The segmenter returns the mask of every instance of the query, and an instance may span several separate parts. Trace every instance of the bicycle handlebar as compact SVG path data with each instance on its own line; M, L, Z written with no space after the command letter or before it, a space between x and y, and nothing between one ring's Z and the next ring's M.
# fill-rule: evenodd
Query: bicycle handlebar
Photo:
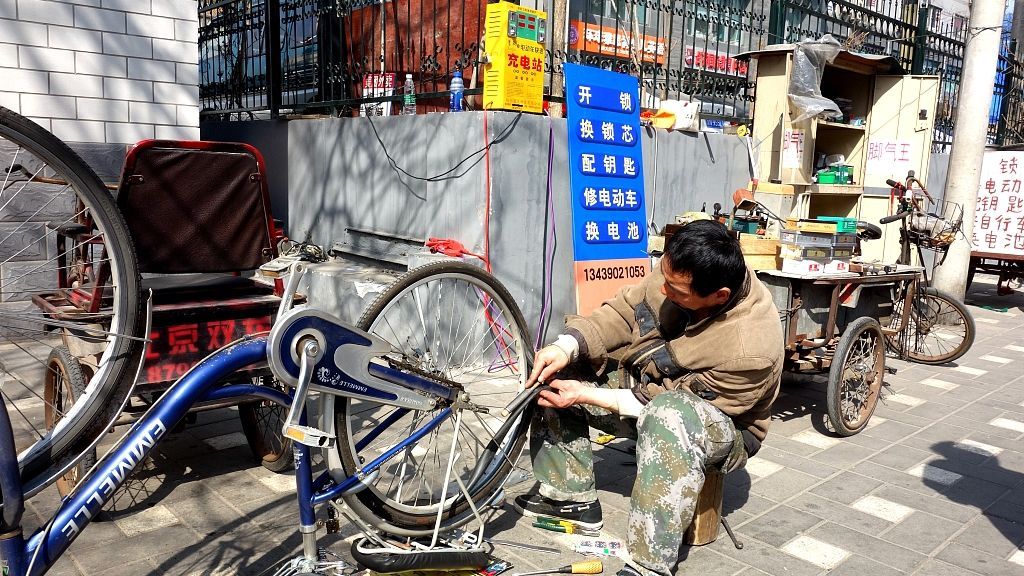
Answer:
M904 211L893 215L884 217L879 220L880 223L884 225L895 221L907 218L913 212L909 211Z
M896 181L891 179L888 179L885 181L888 186L895 188L902 188L903 186L902 184Z

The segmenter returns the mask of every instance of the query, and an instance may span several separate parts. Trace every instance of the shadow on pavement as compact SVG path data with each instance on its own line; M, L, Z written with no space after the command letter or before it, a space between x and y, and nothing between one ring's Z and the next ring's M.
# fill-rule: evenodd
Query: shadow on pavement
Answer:
M1024 540L1024 495L1019 492L1024 479L1024 474L1004 467L999 463L999 456L991 453L984 449L948 441L932 444L932 450L941 458L927 462L923 477L923 484L939 492L950 501L977 508L993 527L1003 535L1009 544L1018 545ZM960 475L958 479L949 473Z

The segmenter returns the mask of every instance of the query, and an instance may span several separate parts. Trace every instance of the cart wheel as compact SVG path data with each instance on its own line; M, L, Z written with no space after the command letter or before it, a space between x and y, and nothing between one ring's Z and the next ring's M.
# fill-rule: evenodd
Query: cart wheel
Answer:
M45 395L44 414L47 430L52 430L67 411L86 390L88 378L82 365L66 346L60 345L52 349L46 364L44 396ZM93 449L86 452L68 472L56 481L58 491L62 497L70 493L89 469L96 463L96 451Z
M263 467L274 472L282 472L290 469L293 463L292 452L292 440L283 437L281 433L287 413L286 408L270 401L261 401L247 402L239 405L239 416L243 431L254 455L260 459ZM275 380L273 386L283 390L282 385Z
M862 317L848 325L836 348L830 368L827 392L828 417L836 433L842 436L851 436L864 428L872 415L878 400L885 370L885 353L884 340L880 324L874 318Z

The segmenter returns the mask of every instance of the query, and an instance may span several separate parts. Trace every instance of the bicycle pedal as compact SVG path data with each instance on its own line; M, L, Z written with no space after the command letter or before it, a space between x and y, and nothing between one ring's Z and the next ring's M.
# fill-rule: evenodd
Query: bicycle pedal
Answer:
M896 375L897 373L897 368L895 367L885 367L885 371L889 374L892 375Z
M328 433L313 427L296 425L286 425L282 432L283 436L310 447L315 447L328 448L333 447L335 440L334 435Z

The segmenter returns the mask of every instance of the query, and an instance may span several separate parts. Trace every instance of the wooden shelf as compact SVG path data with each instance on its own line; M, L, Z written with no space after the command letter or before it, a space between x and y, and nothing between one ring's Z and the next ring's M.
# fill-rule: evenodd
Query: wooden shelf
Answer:
M855 126L848 124L830 121L818 120L817 123L819 128L831 128L865 132L867 128L863 125L859 126Z
M848 185L812 184L807 187L806 192L814 194L843 195L848 195L859 196L863 194L863 186L859 185Z

